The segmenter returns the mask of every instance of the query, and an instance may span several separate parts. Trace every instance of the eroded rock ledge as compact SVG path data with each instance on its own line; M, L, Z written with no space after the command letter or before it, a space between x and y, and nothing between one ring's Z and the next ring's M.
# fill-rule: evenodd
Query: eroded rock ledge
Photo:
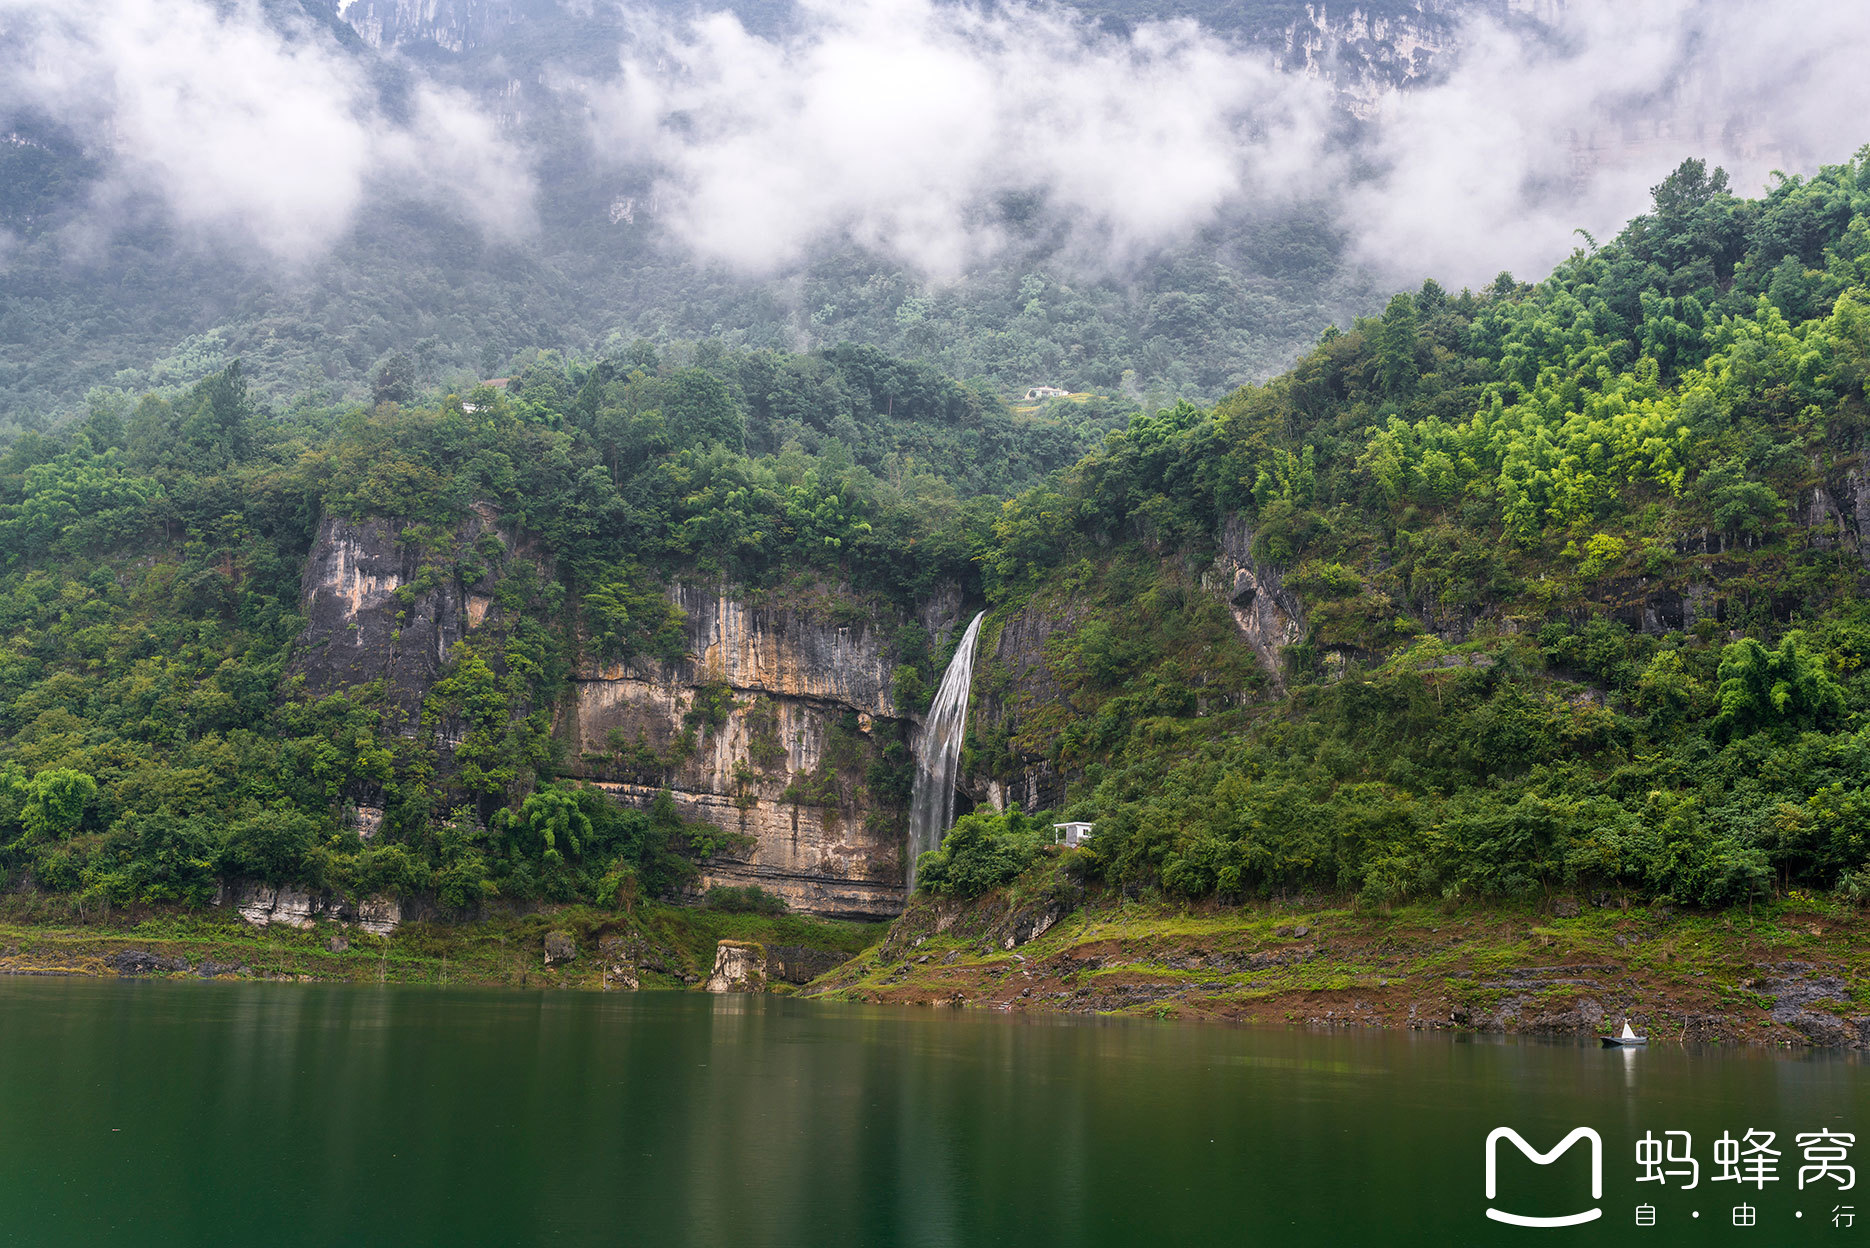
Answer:
M699 885L757 886L783 897L794 909L827 916L870 918L900 914L904 899L904 815L870 788L872 764L906 760L912 725L892 697L897 619L834 622L787 606L756 606L718 589L679 584L671 593L687 618L688 654L682 661L589 665L578 673L560 728L576 754L578 772L629 804L647 805L666 785L682 815L749 838L748 848L718 856L704 867Z

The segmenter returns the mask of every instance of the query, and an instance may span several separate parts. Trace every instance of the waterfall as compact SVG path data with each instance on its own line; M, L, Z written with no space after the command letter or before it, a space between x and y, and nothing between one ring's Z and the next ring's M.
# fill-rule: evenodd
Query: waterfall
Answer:
M976 643L984 612L976 615L965 632L947 668L925 722L917 749L909 823L907 887L912 892L915 885L915 863L920 854L938 847L953 819L955 785L964 734Z

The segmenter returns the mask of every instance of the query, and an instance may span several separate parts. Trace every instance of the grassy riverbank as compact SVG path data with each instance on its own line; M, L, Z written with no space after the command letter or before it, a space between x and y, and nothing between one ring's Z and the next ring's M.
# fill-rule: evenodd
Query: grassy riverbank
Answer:
M1277 1025L1381 1027L1585 1036L1629 1018L1656 1041L1863 1046L1870 1037L1870 918L1830 899L1796 895L1747 910L1710 913L1559 898L1543 905L1416 905L1377 910L1335 903L1179 907L1095 897L1072 909L1044 897L1002 892L969 904L918 900L895 926L645 904L627 914L575 906L459 924L411 923L385 938L340 925L255 928L226 910L150 911L79 922L14 901L0 915L0 974L152 975L510 987L688 989L707 977L719 940L750 941L830 969L802 991L820 999L1037 1012L1134 1015ZM551 932L568 936L578 956L548 966L544 947ZM771 991L799 991L774 974Z
M294 980L583 988L619 986L619 966L643 988L687 988L709 974L718 940L729 939L816 951L827 963L851 956L881 939L883 925L643 904L627 914L581 906L487 918L476 923L407 923L387 937L375 937L353 926L319 923L308 929L250 926L229 910L143 911L80 923L58 912L38 911L17 900L0 912L0 974L157 974ZM565 932L578 954L572 960L546 965L545 936ZM152 955L139 965L132 955Z
M1870 1027L1870 922L1852 907L1796 895L1749 910L1702 913L1561 898L1545 905L1402 906L1380 911L1339 904L1179 907L1096 899L1066 914L999 895L968 905L919 902L882 944L811 986L811 995L864 1002L962 1005L1012 1011L1133 1014L1271 1024L1395 1027L1583 1035L1628 1018L1659 1040L1859 1045Z

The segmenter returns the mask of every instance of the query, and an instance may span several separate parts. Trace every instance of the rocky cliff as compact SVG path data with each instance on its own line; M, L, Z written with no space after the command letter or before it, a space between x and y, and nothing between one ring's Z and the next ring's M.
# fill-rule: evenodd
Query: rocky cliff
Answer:
M1301 641L1305 631L1304 609L1298 597L1284 587L1280 570L1256 560L1252 552L1254 534L1242 518L1233 514L1224 521L1217 537L1218 550L1212 570L1203 577L1203 588L1224 598L1243 640L1247 642L1276 687L1284 688L1284 649Z
M321 523L302 578L301 603L306 625L295 653L293 670L316 696L381 680L397 728L412 733L425 695L447 661L452 647L494 611L491 579L503 554L517 542L510 529L502 533L497 512L483 504L451 532L437 536L424 531L420 535L383 519L354 520L328 515Z
M1085 625L1110 620L1114 610L1106 591L1059 588L1034 594L1011 610L992 614L984 627L969 719L972 763L959 782L962 812L971 804L1036 811L1063 806L1073 775L1051 762L1053 745L1071 723L1093 716L1096 707L1086 701L1072 642ZM1239 516L1229 516L1214 536L1214 561L1185 580L1165 568L1161 583L1173 593L1205 594L1224 606L1231 621L1206 638L1214 648L1204 650L1189 681L1195 706L1204 712L1239 703L1253 686L1284 690L1288 664L1286 649L1305 639L1307 623L1301 598L1284 585L1281 568L1253 556L1254 533Z
M722 587L679 583L668 591L685 618L686 654L671 663L644 658L609 664L578 658L552 714L566 769L631 804L646 805L667 787L684 819L714 824L733 842L704 865L698 887L758 885L803 911L838 916L890 916L902 910L904 890L904 818L915 724L895 700L896 635L910 620L864 608L832 590L814 590L810 608L783 594L755 602ZM482 629L503 625L500 588L508 560L537 553L491 509L483 505L452 530L406 529L389 522L329 517L322 523L304 574L301 607L307 623L292 668L312 697L374 685L392 730L410 737L434 736L439 778L446 782L454 733L447 719L422 721L427 693L450 666L454 646ZM960 600L951 592L928 604L918 622L938 639L955 626ZM374 793L349 795L367 835L382 817ZM581 653L578 637L565 636L565 652ZM575 632L570 614L552 627Z
M408 45L431 44L440 49L458 54L495 40L525 20L552 19L555 6L519 0L338 0L337 12L371 47L387 49Z
M672 664L650 660L581 667L562 713L561 734L576 755L576 771L630 803L646 804L666 785L682 814L747 838L743 849L718 856L704 867L701 887L756 885L783 896L796 909L841 916L886 916L901 911L904 893L903 810L912 723L893 698L894 632L904 621L886 618L826 619L825 614L779 603L756 605L721 589L679 584L672 593L687 620L688 654ZM930 621L951 629L952 615Z

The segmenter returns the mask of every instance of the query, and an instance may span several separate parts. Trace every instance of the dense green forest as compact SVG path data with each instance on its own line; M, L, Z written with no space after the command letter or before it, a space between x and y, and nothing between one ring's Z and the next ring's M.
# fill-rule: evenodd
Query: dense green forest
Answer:
M1206 407L1055 403L1023 415L931 368L856 346L797 356L704 344L674 356L640 342L595 359L536 355L505 389L436 396L411 358L383 361L370 405L258 403L236 364L173 396L97 400L69 429L15 436L0 461L1 866L14 878L94 903L205 899L223 875L303 883L351 895L402 890L463 910L489 897L610 899L674 887L720 833L680 821L667 802L628 811L565 779L548 717L577 636L613 655L669 652L668 577L695 571L782 596L801 584L836 586L849 602L909 606L948 583L991 611L983 655L1015 616L1048 622L1037 666L983 659L965 767L972 778L1056 777L1056 808L1099 821L1097 838L1063 867L1121 889L1188 899L1349 890L1372 900L1513 895L1566 885L1718 906L1788 889L1866 889L1866 566L1847 514L1870 505L1860 473L1870 350L1870 153L1748 202L1693 160L1656 188L1654 210L1532 286L1505 275L1479 293L1426 284L1345 332L1330 331L1290 372ZM470 725L445 759L429 737L392 732L371 689L313 699L290 676L301 563L321 515L391 516L413 542L441 534L479 500L495 503L550 559L498 547L463 557L499 564L503 624L460 650L425 711ZM1241 640L1223 588L1203 583L1227 526L1245 526L1263 580L1280 579L1303 627L1268 672ZM928 887L973 893L1027 869L1041 837L1030 819L978 811L921 874ZM343 796L363 783L386 794L385 829L366 844L342 819Z
M560 193L545 233L525 246L490 247L463 226L411 205L374 208L339 250L291 281L223 256L203 254L161 226L125 230L79 267L61 249L61 232L82 207L90 181L46 158L63 137L47 130L30 145L0 146L0 185L23 189L43 177L49 202L25 223L0 201L0 226L20 233L0 295L0 421L38 430L82 407L89 389L119 400L155 388L171 394L238 357L260 391L279 402L312 392L328 401L359 398L390 354L409 354L431 385L502 375L537 349L606 354L640 337L678 351L712 339L745 350L787 350L797 343L863 342L1014 393L1037 383L1116 393L1212 396L1279 369L1318 330L1369 299L1364 279L1341 268L1344 238L1321 210L1305 209L1277 221L1241 222L1184 254L1158 256L1141 274L1085 272L1045 239L1035 221L1021 249L961 281L933 284L899 260L854 249L829 251L784 285L698 272L653 232L609 224L596 191Z

